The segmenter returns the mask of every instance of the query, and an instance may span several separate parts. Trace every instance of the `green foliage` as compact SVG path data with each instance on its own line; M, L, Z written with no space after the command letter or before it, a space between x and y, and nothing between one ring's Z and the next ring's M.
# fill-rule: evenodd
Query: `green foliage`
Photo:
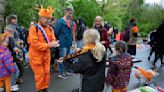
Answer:
M29 25L31 21L35 20L36 16L37 16L37 12L35 12L34 7L35 9L35 4L34 0L11 0L13 1L9 0L5 0L7 1L5 8L5 17L11 14L15 14L18 15L18 20L20 24L24 26L28 26Z
M142 12L139 18L138 19L138 24L140 28L140 32L142 36L146 36L149 32L154 30L158 28L158 27L161 23L161 22L164 18L163 14L164 16L164 10L159 7L160 6L155 6L143 5L141 8L141 12Z
M41 6L39 5L43 5L44 7L45 8L50 5L54 8L52 9L56 9L55 10L54 16L57 18L61 16L62 16L63 12L62 13L63 9L64 8L58 8L63 6L63 4L61 2L61 0L6 0L5 11L5 17L6 17L11 14L15 14L18 15L18 20L20 25L21 24L23 26L28 27L31 21L36 21L37 23L38 17L38 10L36 10L34 9Z
M90 27L94 26L93 25L94 20L96 16L100 14L100 5L95 1L97 0L73 0L72 3L74 10L74 14L75 18L80 17L82 17L84 20L86 25Z
M104 17L105 20L110 21L110 22L113 26L119 28L117 29L121 30L121 31L125 29L129 23L129 20L132 18L136 18L138 21L138 25L140 29L140 32L141 36L147 36L147 34L151 31L156 29L160 24L160 23L164 18L164 9L162 8L158 5L145 5L143 2L143 0L108 0L108 1L105 8Z
M63 16L63 11L65 7L72 7L74 10L74 20L78 17L82 17L84 20L86 25L92 28L94 20L97 15L101 15L103 17L104 21L108 21L110 22L112 26L117 27L121 32L129 24L129 20L132 18L137 18L138 22L138 25L140 29L140 32L142 36L146 36L149 32L157 28L162 20L164 19L164 9L160 7L157 5L151 6L153 5L146 5L144 4L144 0L102 0L102 2L97 2L97 0L6 0L7 2L5 7L6 11L5 12L5 16L7 16L10 14L14 14L18 15L19 19L19 24L28 27L29 23L32 21L37 21L38 19L38 14L37 16L38 11L33 8L38 7L42 4L45 8L49 5L50 5L55 9L54 16L54 17L58 18Z
M111 1L113 0L108 0L108 1L105 8L104 15L104 20L109 21L112 25L113 26L119 28L120 30L124 28L124 25L128 23L124 23L123 19L124 21L124 18L127 22L127 18L126 14L127 16L127 11L126 7L128 6L125 4L129 2L129 0L115 0Z

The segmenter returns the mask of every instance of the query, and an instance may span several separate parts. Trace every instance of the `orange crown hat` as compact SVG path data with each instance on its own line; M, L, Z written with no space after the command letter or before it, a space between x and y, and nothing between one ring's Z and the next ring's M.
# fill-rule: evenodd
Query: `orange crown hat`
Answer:
M41 6L40 10L39 8L34 8L40 11L39 12L38 15L41 17L51 18L54 11L51 6L48 6L47 9L44 9L42 5Z
M8 36L9 36L10 33L8 32L4 32L6 33L0 34L0 42L4 41L4 39Z

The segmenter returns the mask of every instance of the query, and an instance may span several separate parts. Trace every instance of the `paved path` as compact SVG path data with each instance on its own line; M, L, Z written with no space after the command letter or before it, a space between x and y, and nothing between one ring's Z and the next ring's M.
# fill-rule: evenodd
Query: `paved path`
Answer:
M69 78L65 80L61 79L57 77L57 74L52 73L51 75L51 79L50 83L49 92L71 92L72 89L79 87L80 80L79 75L74 75ZM34 84L34 81L32 72L31 72L30 69L26 70L23 77L24 83L23 83L18 87L20 87L20 91L18 92L36 92ZM139 49L137 49L137 53L136 57L142 60L142 62L134 64L135 66L139 66L145 69L148 69L152 67L151 63L147 59L148 54L150 50L147 46L143 46L143 48ZM134 89L138 87L138 80L134 77L134 73L135 69L132 69L132 72L129 85L128 88L130 90ZM164 68L160 68L159 72L160 74L158 78L157 77L157 82L160 86L164 88L164 79L161 78L164 78ZM156 65L159 67L160 67L160 62L158 61ZM151 61L153 61L154 56L153 54Z

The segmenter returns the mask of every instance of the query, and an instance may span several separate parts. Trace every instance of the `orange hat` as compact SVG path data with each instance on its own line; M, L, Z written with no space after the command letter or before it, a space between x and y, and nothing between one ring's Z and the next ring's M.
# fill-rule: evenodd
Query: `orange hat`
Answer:
M0 42L4 41L4 39L8 36L9 36L10 33L8 32L4 32L6 33L0 34Z
M41 17L51 18L54 11L51 6L48 6L47 9L44 9L42 5L41 6L40 10L39 8L35 8L38 10L39 10L39 11L38 15Z

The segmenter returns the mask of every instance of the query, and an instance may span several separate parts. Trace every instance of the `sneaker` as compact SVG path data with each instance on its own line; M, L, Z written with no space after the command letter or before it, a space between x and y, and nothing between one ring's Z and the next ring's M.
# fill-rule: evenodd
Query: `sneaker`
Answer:
M20 89L18 87L12 86L11 87L11 91L18 91Z
M132 59L134 59L136 57L133 55L131 55Z
M15 84L17 85L12 85L15 87L19 88L19 85Z
M69 76L73 75L73 73L71 72L66 72L66 75Z
M62 75L58 75L58 77L63 79L67 79L67 77Z

